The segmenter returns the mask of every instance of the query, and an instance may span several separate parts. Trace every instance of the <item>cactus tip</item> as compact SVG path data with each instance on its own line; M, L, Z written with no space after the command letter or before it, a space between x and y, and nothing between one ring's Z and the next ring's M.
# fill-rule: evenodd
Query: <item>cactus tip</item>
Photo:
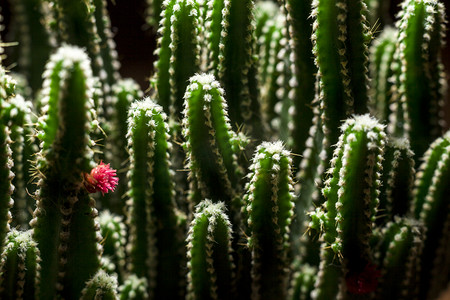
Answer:
M118 183L118 178L116 175L116 170L110 168L110 164L104 164L101 160L100 164L91 170L90 174L86 173L84 175L85 179L84 184L86 188L89 193L94 193L100 190L103 194L108 192L108 190L114 191L114 190Z

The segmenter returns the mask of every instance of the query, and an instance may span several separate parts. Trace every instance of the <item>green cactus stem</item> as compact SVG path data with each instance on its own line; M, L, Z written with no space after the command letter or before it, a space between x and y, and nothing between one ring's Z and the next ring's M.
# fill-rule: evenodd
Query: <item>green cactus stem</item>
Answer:
M101 199L104 206L114 213L120 215L124 215L124 203L123 198L128 190L128 182L126 174L129 167L129 156L127 151L127 147L128 117L128 110L134 100L143 98L143 94L138 84L133 79L121 79L112 86L112 101L111 105L112 109L110 123L110 132L106 138L107 141L105 155L112 165L118 169L119 184L115 193L106 195Z
M32 102L24 100L22 96L18 95L4 102L2 106L2 120L8 127L10 131L10 138L15 142L11 144L12 156L14 164L12 171L15 175L13 182L15 189L12 196L15 201L12 209L13 217L13 225L18 225L23 229L27 229L29 221L31 220L31 211L33 210L35 202L31 195L34 191L35 187L31 181L31 172L32 168L31 161L36 151L37 146L34 142L33 133L31 126Z
M158 43L158 47L155 52L159 59L155 62L155 68L156 72L154 76L151 80L151 86L156 89L157 101L170 116L177 122L181 119L181 114L183 107L183 98L188 82L189 78L199 71L200 63L199 57L200 51L200 45L199 36L202 31L199 20L200 14L200 7L197 0L167 0L163 2L163 17L160 22Z
M147 24L149 24L153 29L155 31L157 30L160 23L161 18L161 14L163 10L163 0L147 0L147 9L146 14L147 12L146 20Z
M238 165L238 154L245 142L241 136L232 131L227 112L227 105L223 96L224 92L212 74L200 74L191 77L185 95L185 106L183 124L183 134L186 141L184 146L187 151L187 164L186 168L190 170L190 180L195 182L201 194L202 199L208 198L215 202L224 200L232 215L241 209L231 202L236 198L240 189L239 184L241 171Z
M307 300L311 299L311 293L314 288L314 284L317 279L317 268L306 264L298 267L296 271L292 276L290 288L289 287L288 299L295 300Z
M417 158L421 157L432 141L441 136L443 129L442 113L443 97L444 74L440 51L443 46L445 35L445 14L443 4L435 0L422 0L416 1L406 0L402 3L396 26L399 31L397 42L396 59L401 70L399 74L395 98L398 106L403 115L396 114L390 122L399 124L404 127L400 133L410 138L412 148Z
M412 191L414 186L415 170L414 153L411 151L409 142L406 138L397 139L391 137L386 145L383 166L383 173L381 179L383 184L380 188L380 202L378 208L379 215L377 218L377 224L381 224L386 222L394 220L394 216L405 216L410 211L412 203Z
M420 223L413 219L395 217L393 221L389 221L383 229L381 234L382 238L382 242L379 248L379 261L381 269L381 274L378 286L375 295L375 299L417 299L419 273L420 257L423 246L423 242L422 238L423 228Z
M10 137L10 129L2 122L0 122L0 251L3 251L5 237L10 228L9 224L12 218L10 210L14 203L11 197L14 191L14 187L12 183L14 176L12 170L14 162L13 163L11 147L12 141ZM14 92L15 84L11 77L5 74L5 70L0 66L0 118L3 117L3 109L4 103Z
M301 155L306 150L306 141L309 136L309 129L313 124L313 103L315 98L316 88L316 79L317 67L314 62L314 56L312 54L313 45L311 38L313 28L312 24L313 20L310 16L312 8L312 0L303 1L283 0L289 27L289 45L292 55L291 73L294 75L289 82L290 89L292 90L289 96L290 100L293 104L292 125L290 130L292 141L292 152ZM293 158L293 165L297 168L301 160L300 155Z
M92 73L87 55L79 48L71 46L64 46L51 56L44 73L43 102L42 116L39 118L37 135L41 142L36 164L37 190L35 194L36 208L30 225L33 229L33 238L37 241L42 260L40 295L41 299L51 299L58 297L73 299L79 298L86 282L96 273L100 266L101 238L98 225L95 220L97 213L95 202L89 195L92 190L91 182L96 179L89 172L94 167L92 146L93 144L88 133L99 125L94 119L95 115L92 98Z
M288 275L286 271L288 261L287 254L289 247L289 228L294 213L293 194L293 188L290 152L284 149L283 144L279 141L274 143L264 142L258 146L255 152L249 174L249 182L246 186L246 193L244 199L244 208L247 212L248 236L249 236L248 245L252 253L252 299L278 299L286 297Z
M80 300L118 300L117 291L117 278L109 275L102 270L100 270L86 283L86 287L83 290Z
M148 287L146 278L138 278L136 275L132 274L125 281L123 285L119 286L119 300L144 300L149 299L147 291Z
M318 68L320 82L318 91L323 125L324 139L323 146L326 156L321 159L327 163L332 157L332 147L338 140L340 134L339 129L342 121L354 114L362 114L367 113L368 93L368 43L371 37L367 26L366 15L366 6L362 0L349 1L345 0L330 1L322 0L313 0L312 5L312 14L314 18L312 39L313 43L313 51L316 57L315 61ZM330 167L326 164L325 168Z
M414 217L422 222L426 229L424 235L424 245L423 252L421 256L421 289L419 298L424 298L427 294L432 298L436 298L440 290L444 288L448 278L448 273L445 272L446 264L442 262L446 255L449 232L448 228L450 213L448 201L449 188L448 183L450 179L450 132L447 132L444 136L433 142L427 151L424 156L424 160L417 173L414 191L414 200L412 210ZM435 280L443 286L436 286Z
M385 142L384 126L368 115L362 115L348 119L341 128L342 133L340 137L328 172L329 176L322 191L326 201L324 205L311 214L311 227L324 233L321 254L320 269L314 292L314 299L335 299L338 295L351 298L355 294L368 294L376 288L377 272L372 260L372 255L369 243L378 203L383 154ZM341 284L344 277L346 284Z
M235 266L233 260L231 243L232 235L231 223L226 213L226 208L223 202L214 203L209 200L204 200L197 205L193 220L191 223L187 239L188 257L188 277L187 295L186 299L232 299L234 294Z
M118 282L123 282L123 278L125 277L125 262L126 256L125 252L126 238L126 227L122 217L117 215L111 214L108 210L103 210L99 215L98 221L100 226L100 232L103 238L102 244L103 246L103 253L102 257L109 257L114 267L113 272L117 274Z
M386 122L391 114L392 96L394 80L394 69L393 65L397 63L394 60L394 55L396 48L397 38L398 34L396 28L388 26L382 32L373 42L370 49L370 71L372 79L371 84L371 99L370 106L372 114L377 117L381 121Z
M257 86L257 68L255 59L254 38L253 34L254 28L253 20L254 0L233 0L229 1L215 0L208 0L205 5L208 12L205 22L205 37L207 46L208 72L212 72L226 91L230 117L232 126L237 129L244 125L247 132L251 133L256 138L260 138L264 134L260 114L260 108L257 100L259 92Z
M130 154L130 168L128 172L129 185L128 218L128 223L130 230L128 254L129 258L129 270L139 277L146 277L148 281L148 292L150 299L178 299L183 297L184 265L182 249L184 242L182 222L184 218L177 209L175 201L175 193L172 172L170 168L169 153L171 145L168 132L167 117L163 110L162 106L156 104L149 97L143 100L134 102L131 106L129 112L128 150Z
M36 93L42 86L42 74L52 51L55 47L56 42L55 38L51 33L46 22L49 15L49 7L47 1L33 0L15 0L10 2L12 14L12 22L10 31L13 31L14 40L19 44L11 49L16 52L16 57L18 64L17 70L26 76L33 93Z
M1 255L0 268L0 297L3 299L20 299L29 300L38 299L38 290L40 278L40 254L36 243L32 238L31 231L18 231L14 229L7 234L5 247Z

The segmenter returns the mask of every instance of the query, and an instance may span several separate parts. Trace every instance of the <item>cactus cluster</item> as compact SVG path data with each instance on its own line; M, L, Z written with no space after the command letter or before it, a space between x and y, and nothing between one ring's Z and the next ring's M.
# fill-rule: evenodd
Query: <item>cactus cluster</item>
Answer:
M12 73L2 54L0 69L0 299L324 299L435 299L450 285L450 186L450 132L444 133L445 71L441 59L446 29L445 6L438 0L404 0L395 18L388 15L389 0L145 0L148 26L157 37L154 66L147 87L137 85L141 78L121 78L106 0L10 0L12 15L8 28L6 58L14 63Z

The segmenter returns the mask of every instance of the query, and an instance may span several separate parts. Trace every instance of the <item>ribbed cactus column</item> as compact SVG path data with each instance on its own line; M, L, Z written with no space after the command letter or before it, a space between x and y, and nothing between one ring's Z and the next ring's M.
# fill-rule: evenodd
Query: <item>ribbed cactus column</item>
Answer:
M254 0L232 0L228 1L218 0L208 0L205 4L207 15L205 22L205 37L207 46L208 72L212 72L226 91L230 117L232 125L236 129L243 125L256 138L261 138L263 131L261 124L260 113L256 75L256 62L253 57L254 53L253 20Z
M341 128L342 132L328 172L330 176L325 185L323 192L326 201L324 205L311 214L312 219L311 226L323 232L323 243L321 249L321 259L319 276L314 293L314 299L334 299L338 296L351 298L355 295L372 293L376 287L377 273L372 260L372 255L369 242L372 232L372 225L375 220L376 208L378 204L379 190L385 139L384 127L368 115L361 115L347 120ZM344 276L346 285L342 285Z
M147 0L147 12L146 10L147 15L147 19L146 20L149 25L152 26L155 31L157 30L160 23L163 4L163 0Z
M450 179L450 132L447 132L444 136L433 142L425 154L423 163L421 165L417 174L414 191L414 200L412 210L414 217L422 222L425 226L424 241L424 248L421 257L421 285L420 298L424 298L427 294L429 299L437 298L438 294L445 286L449 276L445 270L446 266L444 262L448 252L448 244L450 233L449 227L450 221L450 208L448 198L450 191L448 183Z
M27 231L21 232L14 229L6 236L6 242L4 250L1 254L0 269L0 295L1 299L23 299L28 300L38 299L38 289L40 281L40 254L36 243L32 238L31 231Z
M396 105L392 98L392 90L395 81L394 76L394 72L397 68L396 64L399 64L394 59L394 54L396 49L397 37L398 34L396 29L392 27L386 27L378 37L373 42L370 49L370 71L372 79L371 84L371 89L372 97L370 103L371 113L377 117L382 122L388 121L392 111L392 105Z
M245 139L232 131L227 112L227 105L224 98L224 91L212 74L201 74L191 77L185 96L185 106L183 124L183 134L186 141L185 146L187 153L188 160L187 168L191 171L190 176L191 182L195 182L202 199L208 198L215 202L220 200L225 202L232 215L240 210L233 201L238 194L239 189L240 171L237 161L237 155L245 143Z
M24 74L33 92L36 93L42 86L42 74L51 52L56 45L55 37L51 33L47 25L46 18L49 18L49 9L47 1L35 0L14 0L10 2L12 14L11 19L13 23L10 30L13 32L14 40L19 44L11 50L17 52L13 54L13 61L18 61L18 66L17 70Z
M316 57L316 64L318 68L320 82L318 91L323 124L324 140L323 148L326 154L322 159L327 162L331 159L333 147L329 147L337 143L340 134L339 129L342 121L354 114L365 114L368 110L368 79L367 75L368 53L368 43L370 39L369 29L366 24L366 6L362 0L338 0L334 1L322 0L313 0L312 5L312 15L314 19L312 39L313 43L313 51Z
M246 187L246 194L244 199L247 218L249 240L248 245L252 253L252 299L282 299L286 298L288 276L287 271L288 263L287 256L289 248L289 231L294 209L293 198L293 188L290 152L285 150L281 142L270 143L264 141L256 150L250 167L249 182Z
M132 273L125 281L123 285L119 286L119 300L144 300L149 299L147 291L148 287L147 281L145 277L140 278L133 274Z
M394 220L394 216L405 216L410 211L412 203L412 193L414 185L415 171L414 153L410 150L410 144L408 140L404 138L398 139L394 138L390 138L386 145L383 166L383 171L381 179L383 184L380 188L380 203L378 208L379 214L377 218L377 224L382 224Z
M191 223L187 239L188 247L188 267L189 271L188 276L187 299L191 300L196 299L232 299L235 295L235 266L233 260L231 244L231 237L232 233L231 224L226 213L226 208L224 202L213 203L209 200L204 200L197 205L193 220Z
M402 3L397 24L398 32L396 58L402 71L398 75L398 88L394 96L404 115L392 119L391 122L399 124L404 128L399 133L409 136L411 143L411 147L417 158L421 157L430 143L442 134L443 126L442 116L443 96L443 84L445 84L445 77L440 53L445 39L445 13L443 4L436 0L406 0Z
M37 157L37 180L38 189L35 194L37 202L33 220L29 223L33 229L33 237L37 242L41 253L42 263L40 294L41 299L51 299L55 297L70 299L78 299L86 281L96 273L100 265L101 239L95 219L97 213L94 200L90 196L95 178L91 172L93 153L91 147L93 143L88 134L98 124L94 121L95 113L93 109L92 92L92 74L88 57L80 48L65 45L53 55L47 65L44 75L44 85L43 114L38 121L39 131L37 135L41 142L41 150Z
M25 101L22 96L18 95L2 103L2 114L1 118L5 125L7 125L10 131L10 139L15 142L11 143L12 157L14 164L12 170L15 175L13 182L15 188L13 196L14 202L14 206L12 210L13 216L13 221L15 226L19 225L23 229L27 229L31 216L30 212L34 207L35 202L31 195L34 192L35 186L32 182L32 166L31 162L34 158L37 146L34 142L34 137L32 137L32 105L30 101Z
M378 259L381 269L379 284L375 294L375 299L417 299L418 291L420 258L423 247L422 232L423 234L423 227L420 222L413 219L397 217L388 222L381 232L381 238L382 242L378 250Z
M310 16L312 8L312 0L301 1L295 0L283 0L287 15L287 19L289 26L289 47L291 48L293 59L291 66L292 73L294 75L289 84L292 91L289 95L294 107L292 118L293 125L291 129L292 147L292 152L298 154L303 154L305 149L310 127L313 125L313 111L312 107L315 97L316 90L315 87L317 67L314 63L314 57L312 54L313 45L311 39L313 28ZM293 157L294 165L297 168L300 162L300 157Z
M13 164L11 147L12 141L10 138L10 131L4 122L0 122L0 251L3 251L5 237L10 228L11 217L10 208L13 206L14 202L11 197L14 191L14 186L11 184L14 177L14 173L12 173ZM15 84L11 77L5 74L5 70L0 66L0 118L3 117L4 102L14 93Z
M159 58L155 63L156 74L151 80L151 85L156 91L158 103L162 106L165 112L177 122L180 120L183 107L183 98L188 82L189 78L199 71L200 63L200 43L199 36L202 32L199 21L200 13L200 8L199 1L195 0L167 0L163 2L163 17L160 22L158 43L158 47L155 53Z
M167 117L161 106L156 104L149 98L132 103L129 112L128 148L130 155L130 168L128 172L129 185L128 218L130 233L128 248L129 264L129 270L139 277L146 277L148 281L148 291L150 299L183 299L184 288L183 259L183 218L176 208L173 175L170 169L169 153L171 145L168 133Z

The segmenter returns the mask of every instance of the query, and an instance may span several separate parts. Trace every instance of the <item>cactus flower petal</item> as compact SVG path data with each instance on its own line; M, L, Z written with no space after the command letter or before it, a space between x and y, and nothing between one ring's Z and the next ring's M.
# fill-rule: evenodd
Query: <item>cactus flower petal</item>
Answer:
M108 190L114 191L114 190L118 183L118 178L116 175L116 170L110 168L110 164L105 164L101 161L100 164L96 167L91 170L90 174L85 173L85 186L89 193L94 193L98 191L102 192L102 194L108 193Z

